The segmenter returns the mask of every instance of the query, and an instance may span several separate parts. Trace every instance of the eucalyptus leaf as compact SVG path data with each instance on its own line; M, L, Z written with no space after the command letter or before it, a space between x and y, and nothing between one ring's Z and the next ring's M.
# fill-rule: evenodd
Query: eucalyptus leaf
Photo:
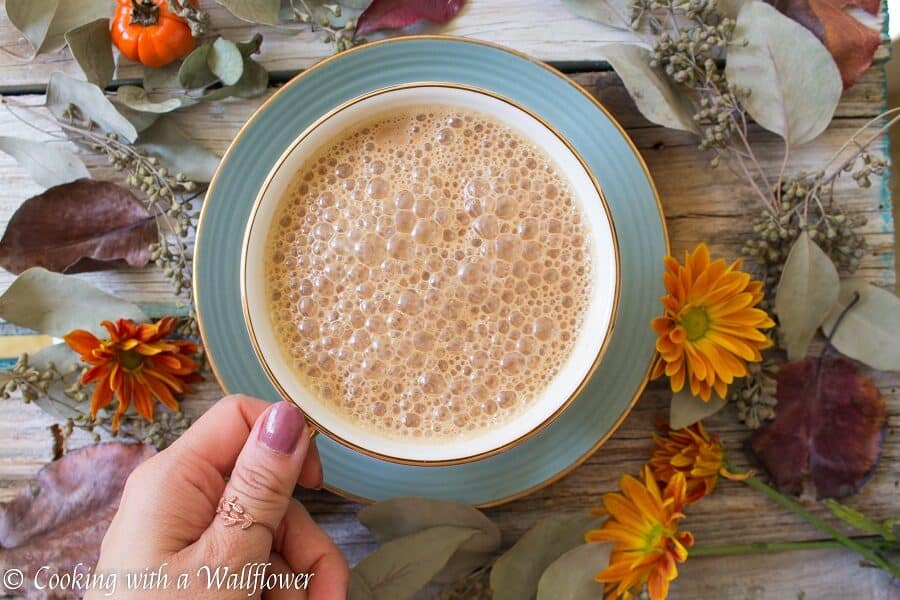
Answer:
M65 33L65 39L74 58L84 73L88 81L102 88L106 87L112 81L115 70L110 33L110 23L108 18L101 18L82 25Z
M390 541L362 559L353 569L351 576L360 579L355 584L356 591L352 600L365 597L375 600L402 600L410 598L430 581L444 566L461 545L481 531L476 528L441 526L427 529ZM359 590L366 590L370 595L363 596Z
M181 84L184 88L191 89L203 88L215 82L217 78L209 68L208 59L212 47L212 43L206 43L199 46L186 57L181 66L178 73L178 78Z
M817 137L831 121L843 88L840 73L830 53L810 31L765 2L754 0L744 3L738 15L732 40L727 49L726 76L729 83L748 89L750 93L742 102L748 112L759 125L783 137L789 145L803 144Z
M776 292L774 304L779 320L788 360L796 360L804 358L816 331L826 318L837 300L840 283L838 273L832 261L809 236L807 231L803 231L793 244L786 260Z
M263 35L258 32L249 40L235 43L238 49L244 59L248 59L253 55L259 53L263 39Z
M586 543L567 552L548 566L541 576L538 585L537 600L596 600L604 597L604 585L595 580L595 575L608 566L612 544L602 543Z
M119 112L99 87L91 83L74 79L56 71L50 77L47 89L46 104L51 113L58 119L63 119L63 114L70 105L75 105L84 117L92 120L105 132L116 134L125 141L132 142L137 138L137 131L134 125Z
M150 94L143 88L135 86L125 85L119 87L116 93L117 100L134 111L161 114L170 112L182 107L195 104L199 101L185 95L177 96L171 96L163 94Z
M210 70L223 84L228 86L236 84L240 80L244 67L244 60L242 55L235 43L220 37L214 41L207 56L208 66Z
M39 142L22 138L0 136L0 151L10 155L21 165L38 184L48 188L82 178L90 178L90 174L80 158L57 143L47 142Z
M139 134L155 123L162 113L145 112L133 109L123 103L118 96L108 96L117 111L130 122Z
M720 398L716 395L712 395L708 401L704 401L702 398L692 395L689 389L683 388L682 390L673 394L670 409L669 427L675 430L687 427L720 411L727 404L726 400Z
M355 572L351 571L348 584L347 600L374 600L374 595L360 575Z
M58 8L60 0L6 0L5 6L8 19L13 26L24 35L36 53L42 45L47 36L51 23Z
M465 542L453 556L439 575L434 578L438 582L452 582L483 565L500 546L501 536L499 528L479 510L468 505L447 501L416 497L399 497L375 503L364 508L358 514L359 521L368 528L380 543L436 526L456 526L476 528L481 532Z
M226 86L206 93L203 97L204 100L213 101L217 101L226 99L230 97L247 98L252 98L263 94L266 90L268 86L268 73L264 68L254 61L247 59L244 64L244 70L241 78L234 86Z
M158 68L144 68L143 87L148 93L153 92L182 92L184 87L179 79L179 71L182 66L177 63L172 63L166 66Z
M105 330L100 326L101 321L128 318L138 321L146 321L147 317L138 306L100 290L78 277L58 274L38 267L22 272L0 297L0 317L13 324L56 337L62 337L73 329L84 329L102 336Z
M563 4L571 12L577 16L595 21L607 26L626 31L633 32L631 25L632 8L629 0L563 0ZM635 34L635 42L640 40Z
M65 33L98 19L107 18L114 13L116 0L59 0L58 7L48 30L46 38L39 48L39 52L54 52L64 47L65 43ZM35 0L25 0L30 2Z
M279 21L280 0L216 0L218 4L223 6L236 17L249 22L270 25L277 25Z
M601 47L601 54L614 68L643 116L651 122L665 127L697 133L698 129L692 117L694 110L690 99L683 93L674 87L662 72L650 66L651 52L645 48L635 45L621 44L609 44Z
M831 342L838 351L875 369L883 370L900 371L900 299L891 292L867 283L855 281L845 281L841 283L837 301L822 326L823 333L829 334L833 330L838 319L852 300L855 292L859 294L859 299L853 307L849 309L832 337Z
M495 563L490 575L490 584L494 600L528 600L536 597L540 577L547 567L565 553L574 548L583 544L586 532L599 526L600 519L584 514L555 515L541 520L530 529L504 554Z
M212 178L219 163L220 158L198 143L189 138L170 118L162 117L146 130L141 133L135 145L153 155L159 156L172 173L182 173L189 179L196 182L209 182Z

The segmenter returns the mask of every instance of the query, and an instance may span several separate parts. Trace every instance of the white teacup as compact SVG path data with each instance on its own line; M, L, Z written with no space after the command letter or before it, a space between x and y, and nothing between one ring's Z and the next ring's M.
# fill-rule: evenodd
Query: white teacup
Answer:
M437 465L467 462L503 451L540 431L561 414L582 389L599 363L613 324L619 286L618 251L613 225L600 189L588 168L565 140L540 118L511 101L484 90L452 84L432 83L412 83L379 90L352 100L323 116L299 135L272 168L258 196L244 235L241 275L245 321L260 362L282 396L300 406L314 427L341 443L362 452L389 461L411 464ZM457 440L419 438L407 440L387 437L357 425L304 387L293 371L277 340L266 297L265 248L270 227L279 203L305 159L346 130L381 113L419 105L447 105L482 112L518 130L553 158L570 183L587 223L592 241L592 295L573 351L556 376L528 409L499 427Z

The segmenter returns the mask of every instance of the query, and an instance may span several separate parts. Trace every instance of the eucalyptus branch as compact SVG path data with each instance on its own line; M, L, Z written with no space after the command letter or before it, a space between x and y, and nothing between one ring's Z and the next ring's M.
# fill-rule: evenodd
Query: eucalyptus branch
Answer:
M190 180L182 173L170 173L157 157L148 154L121 140L114 134L107 134L97 131L94 122L82 117L79 109L74 106L67 107L61 119L51 118L36 108L7 97L0 96L0 100L16 118L36 130L60 139L70 139L92 150L106 155L110 163L123 174L128 185L141 192L149 210L162 222L157 243L150 246L151 258L170 280L175 294L183 296L189 303L192 297L190 256L183 239L196 228L197 212L193 202L202 191L202 186ZM34 117L52 123L66 133L68 137L42 129L18 115L13 107L27 112ZM197 332L196 323L189 319L182 328L181 333L193 334Z

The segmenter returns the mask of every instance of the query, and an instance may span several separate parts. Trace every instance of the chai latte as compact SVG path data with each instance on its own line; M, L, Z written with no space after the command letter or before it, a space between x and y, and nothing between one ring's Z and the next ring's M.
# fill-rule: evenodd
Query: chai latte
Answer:
M528 409L570 357L588 304L592 277L590 236L570 185L551 158L519 132L484 114L436 104L382 114L343 133L303 164L278 207L266 248L269 307L280 346L302 384L350 421L389 437L461 439L503 423Z

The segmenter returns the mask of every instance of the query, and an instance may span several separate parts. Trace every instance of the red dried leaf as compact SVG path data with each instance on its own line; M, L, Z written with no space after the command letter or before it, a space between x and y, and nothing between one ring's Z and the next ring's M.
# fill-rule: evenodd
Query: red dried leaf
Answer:
M465 0L374 0L359 17L354 36L364 35L374 31L386 29L400 29L414 24L424 20L438 24L444 24L454 17L462 7Z
M886 403L871 379L859 374L853 362L844 358L825 358L819 367L817 359L809 358L784 364L776 376L778 401L776 418L752 435L749 445L780 489L796 494L802 493L804 477L808 472L818 497L841 498L856 492L874 469L880 455L887 415Z
M156 220L142 203L127 189L110 182L80 179L75 181L50 188L43 193L25 201L12 216L0 244L0 266L16 274L35 266L62 273L73 273L102 270L125 266L144 267L150 259L149 245L159 239Z
M0 592L24 594L26 598L46 598L49 591L35 589L33 584L36 573L43 566L50 567L41 573L71 573L77 568L81 574L93 568L99 556L101 541L118 506L125 481L133 469L156 452L148 445L111 442L98 444L73 451L44 467L38 474L36 480L22 490L16 498L0 505L0 574L12 568L23 571L23 587L18 590L5 590L0 583ZM74 590L57 590L50 598L79 598L84 594Z
M880 30L868 27L846 11L851 8L859 8L875 16L879 15L881 0L766 0L781 12L804 26L817 36L829 50L838 65L845 89L851 87L862 73L871 65L874 54L882 41Z

